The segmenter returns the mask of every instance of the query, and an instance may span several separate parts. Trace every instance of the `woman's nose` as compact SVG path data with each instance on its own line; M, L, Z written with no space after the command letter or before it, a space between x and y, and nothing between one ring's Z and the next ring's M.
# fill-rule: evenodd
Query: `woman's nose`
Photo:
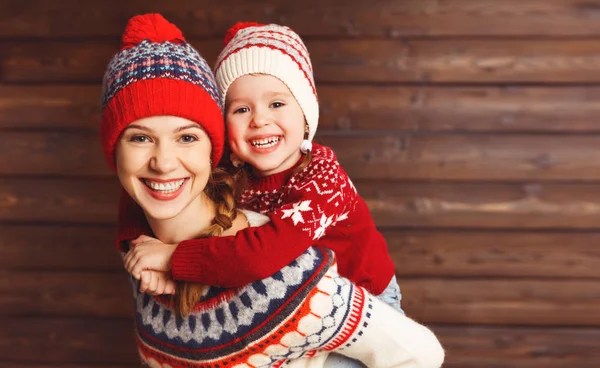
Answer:
M179 164L179 160L175 149L166 145L157 145L151 160L150 165L153 170L162 173L168 173L173 171L178 168Z

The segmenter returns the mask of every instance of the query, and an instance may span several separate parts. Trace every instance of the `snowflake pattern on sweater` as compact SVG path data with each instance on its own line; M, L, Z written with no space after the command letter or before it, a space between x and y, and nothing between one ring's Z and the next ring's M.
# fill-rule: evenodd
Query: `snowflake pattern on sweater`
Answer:
M357 194L355 187L338 162L333 151L326 147L315 145L313 158L307 167L299 173L292 176L283 188L267 190L250 187L240 196L240 205L254 211L272 216L278 216L283 219L290 218L295 226L299 226L313 240L319 239L325 235L328 228L348 219L348 215L355 209ZM294 197L299 193L302 193L302 198L308 198L298 201L294 201Z

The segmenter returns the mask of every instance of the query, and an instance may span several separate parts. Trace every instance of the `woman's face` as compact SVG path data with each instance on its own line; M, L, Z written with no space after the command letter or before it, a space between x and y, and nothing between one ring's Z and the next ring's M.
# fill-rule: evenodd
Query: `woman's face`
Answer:
M204 130L197 123L183 118L171 116L155 116L134 121L123 131L116 147L117 174L123 187L128 193L143 209L147 216L158 220L169 219L178 215L192 202L201 199L211 171L210 157L211 153L211 142Z

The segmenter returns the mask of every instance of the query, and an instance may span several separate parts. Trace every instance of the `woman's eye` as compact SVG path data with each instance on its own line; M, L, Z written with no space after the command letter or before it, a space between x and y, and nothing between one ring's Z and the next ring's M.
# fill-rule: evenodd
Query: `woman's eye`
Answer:
M134 135L130 137L129 141L132 142L141 143L145 143L150 142L150 140L147 136L141 135Z
M284 103L280 102L273 102L270 107L274 108L278 108L284 106Z
M180 141L183 143L192 143L198 140L197 137L196 137L192 135L184 135L180 137Z

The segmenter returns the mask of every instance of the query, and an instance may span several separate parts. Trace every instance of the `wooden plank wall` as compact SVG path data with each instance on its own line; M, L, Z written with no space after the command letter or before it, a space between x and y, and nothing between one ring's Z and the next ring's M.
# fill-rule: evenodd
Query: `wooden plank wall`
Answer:
M302 34L312 55L321 102L322 116L317 141L333 146L365 199L389 242L405 297L404 306L409 315L433 327L447 349L447 368L565 368L600 367L600 186L600 2L595 0L346 0L168 1L128 0L79 1L0 0L0 319L0 366L21 368L70 367L135 367L136 361L132 335L130 294L124 273L111 244L115 229L117 182L104 164L98 140L100 84L104 67L117 46L127 19L134 14L159 10L178 26L212 64L219 50L224 31L238 19L288 24Z

